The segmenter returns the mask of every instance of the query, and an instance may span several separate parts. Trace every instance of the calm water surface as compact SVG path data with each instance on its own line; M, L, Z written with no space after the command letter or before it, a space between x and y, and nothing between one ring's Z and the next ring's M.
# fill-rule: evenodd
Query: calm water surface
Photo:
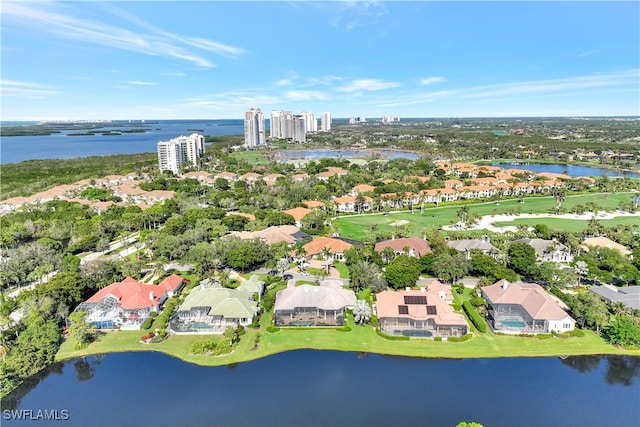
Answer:
M615 170L575 165L555 164L546 164L524 163L520 164L498 163L493 163L492 166L496 166L508 169L513 168L527 170L535 172L546 172L566 174L572 177L583 176L596 176L594 177L605 175L612 177L618 177L625 176L631 178L640 178L640 174L623 172L619 170Z
M302 350L289 352L250 362L224 367L201 367L158 353L126 353L72 360L58 364L2 401L2 410L68 410L70 420L57 422L7 421L4 411L2 425L119 426L404 426L454 426L461 421L474 420L488 426L607 426L616 427L637 426L640 419L640 357L590 356L586 357L452 360L393 357L362 353Z
M0 148L0 163L11 163L36 159L66 159L78 157L155 152L159 141L166 140L183 135L189 135L195 132L210 136L237 135L243 134L243 120L175 120L173 121L156 121L141 123L126 123L126 127L110 126L106 123L104 128L93 129L93 131L144 129L145 133L124 133L120 135L104 136L100 134L85 136L68 136L68 134L87 132L86 130L74 130L43 136L24 136L2 137Z

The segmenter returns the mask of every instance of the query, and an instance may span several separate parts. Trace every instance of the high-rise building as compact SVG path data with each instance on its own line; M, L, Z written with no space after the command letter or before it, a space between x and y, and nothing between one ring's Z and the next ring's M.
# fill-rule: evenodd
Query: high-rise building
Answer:
M330 112L325 112L321 113L321 131L330 131L331 129L331 124L332 120Z
M306 123L304 115L294 115L293 118L293 141L295 142L306 143Z
M199 160L204 153L204 136L195 133L189 136L181 136L173 138L168 141L160 141L157 145L158 163L160 171L169 170L178 175L180 171L180 166L185 163L189 163L194 166L198 166Z
M263 114L260 109L252 109L245 113L244 127L245 141L244 145L249 148L260 147L266 145L265 134L265 123Z
M282 112L277 110L272 110L270 117L270 139L280 139L282 134L281 125L281 116Z
M317 120L314 113L310 112L303 112L300 114L304 117L305 121L305 126L306 132L317 132Z

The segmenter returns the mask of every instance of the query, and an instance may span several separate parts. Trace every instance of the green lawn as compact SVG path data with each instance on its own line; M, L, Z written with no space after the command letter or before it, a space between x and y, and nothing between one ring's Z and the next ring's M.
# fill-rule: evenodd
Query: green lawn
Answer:
M296 280L295 286L299 286L307 284L310 285L315 286L319 285L314 281L302 280L298 280L297 282Z
M348 279L349 277L349 272L348 268L345 263L339 262L334 262L333 265L340 274L340 278Z
M265 150L250 150L248 151L240 151L232 153L232 157L238 158L248 162L254 165L263 165L268 163L268 161L264 154L265 154Z
M90 354L131 351L159 351L195 364L215 366L247 361L290 350L307 349L335 350L424 357L453 358L506 357L533 357L596 354L617 354L640 355L640 351L626 350L609 345L592 331L586 331L585 337L560 338L556 337L544 340L520 337L495 335L490 333L478 334L468 341L459 343L445 342L437 342L425 339L414 339L406 341L388 340L377 335L374 328L367 325L359 326L355 325L351 316L347 316L351 331L345 332L324 328L316 330L308 329L290 329L282 328L275 332L267 332L266 327L270 322L272 313L265 313L262 318L260 331L249 328L232 354L221 356L189 355L189 349L192 342L206 338L204 335L172 336L160 344L143 344L138 341L145 331L124 331L110 332L84 350L73 351L71 341L64 341L56 357L57 361ZM261 333L260 345L257 350L252 347L257 333Z
M496 222L495 225L502 226L511 226L526 225L532 227L540 223L546 224L550 229L559 230L563 230L571 232L583 232L587 227L587 221L583 220L575 220L559 218L517 218L511 221L506 221ZM634 217L622 217L611 219L597 220L601 225L607 227L611 227L617 225L626 225L631 226L640 224L640 218L636 216Z
M374 228L378 231L394 231L397 227L389 225L401 220L410 221L406 226L410 236L419 236L424 229L437 228L458 222L456 215L462 205L450 205L436 208L425 209L424 215L421 214L419 207L413 213L405 211L401 212L392 212L387 215L375 214L356 216L345 216L334 220L334 224L339 231L341 236L358 240L363 238ZM471 215L485 216L495 214L502 214L511 211L526 213L548 213L555 205L555 199L551 197L535 197L525 199L525 203L520 203L518 199L506 200L499 203L487 202L467 205ZM609 209L616 209L620 201L628 201L632 193L623 193L609 194L605 200L601 194L589 194L567 196L562 205L567 211L577 204L585 205L590 202L594 202L601 206L605 205Z

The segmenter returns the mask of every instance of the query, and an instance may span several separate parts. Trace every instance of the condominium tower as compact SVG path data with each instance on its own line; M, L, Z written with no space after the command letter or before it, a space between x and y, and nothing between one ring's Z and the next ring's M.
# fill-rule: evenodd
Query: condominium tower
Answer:
M260 109L252 109L245 113L244 127L245 141L244 146L250 148L259 147L266 145L265 134L265 125L264 116Z
M204 152L204 136L195 133L189 136L181 136L165 141L160 141L157 145L158 163L160 171L169 170L178 175L180 171L180 166L186 162L194 166L198 166L198 162Z
M332 121L330 112L325 112L321 113L321 131L330 131L331 127L331 121Z

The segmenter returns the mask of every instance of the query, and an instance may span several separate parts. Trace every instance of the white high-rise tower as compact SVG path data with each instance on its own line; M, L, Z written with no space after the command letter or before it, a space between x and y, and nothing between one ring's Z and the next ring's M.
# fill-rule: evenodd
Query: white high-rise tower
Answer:
M329 112L324 112L322 113L321 114L321 131L330 131L331 127L332 118L331 117L331 113Z
M265 137L265 123L263 114L260 109L255 109L251 108L245 115L244 125L245 143L244 145L249 148L262 146L266 144Z

